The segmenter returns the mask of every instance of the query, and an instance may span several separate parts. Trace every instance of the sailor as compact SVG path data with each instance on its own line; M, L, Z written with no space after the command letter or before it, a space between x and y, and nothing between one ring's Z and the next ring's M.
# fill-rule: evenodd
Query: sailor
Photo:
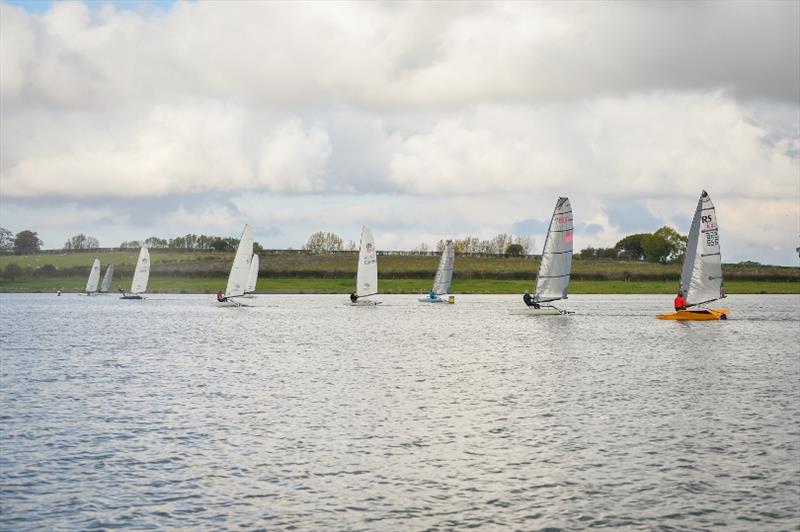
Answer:
M523 300L528 307L532 307L536 309L540 308L539 304L532 300L532 299L528 291L527 290L523 296Z
M431 300L435 300L437 297L437 295L433 289L431 289L428 295L429 299Z
M227 301L227 298L225 296L223 291L219 291L216 296L218 301L219 302L223 302Z
M676 311L681 310L686 310L687 308L688 302L684 299L682 291L679 290L674 300L674 307Z
M350 299L352 303L356 303L358 299L359 296L357 296L355 291L352 291L350 295Z

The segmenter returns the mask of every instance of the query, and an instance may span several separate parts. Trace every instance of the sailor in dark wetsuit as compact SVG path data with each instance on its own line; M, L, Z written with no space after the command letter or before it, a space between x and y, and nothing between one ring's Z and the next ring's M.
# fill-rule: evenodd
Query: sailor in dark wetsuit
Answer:
M540 305L534 301L533 300L528 291L527 293L527 290L523 296L523 300L528 307L532 307L535 309L539 309Z
M356 303L358 299L359 296L357 296L355 291L350 293L350 299L352 303Z

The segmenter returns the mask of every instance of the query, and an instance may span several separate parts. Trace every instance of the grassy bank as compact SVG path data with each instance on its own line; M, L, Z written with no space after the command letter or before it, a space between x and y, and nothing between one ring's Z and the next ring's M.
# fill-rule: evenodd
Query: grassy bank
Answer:
M313 278L291 277L287 278L263 278L258 281L258 292L265 293L348 293L354 289L354 278ZM676 287L677 281L611 281L575 280L570 283L570 294L672 294ZM50 293L60 290L67 292L81 292L85 285L85 278L73 277L25 277L12 280L0 278L0 292L41 292ZM225 288L226 279L217 277L151 277L148 289L149 293L214 293ZM532 288L533 280L456 279L451 288L453 294L494 294L521 293ZM731 280L724 283L729 294L791 294L800 293L800 281L745 281ZM383 279L380 283L381 293L424 294L431 288L431 278L419 279ZM120 286L126 289L130 286L130 277L122 276L115 278L114 287Z
M59 289L78 292L83 289L93 259L99 258L104 269L109 264L115 264L114 286L128 287L139 250L49 252L32 255L0 255L0 291L53 292ZM348 293L354 288L357 254L349 252L316 255L287 250L261 251L259 291L277 293ZM611 260L582 260L578 256L573 262L571 293L671 293L677 288L681 265ZM167 293L211 293L224 289L234 253L209 251L186 251L153 249L151 253L151 275L148 291ZM539 260L535 257L457 255L452 293L519 293L531 288L539 267ZM726 289L731 293L800 293L800 268L745 263L723 265ZM439 256L395 253L379 255L379 272L382 293L423 293L429 290Z

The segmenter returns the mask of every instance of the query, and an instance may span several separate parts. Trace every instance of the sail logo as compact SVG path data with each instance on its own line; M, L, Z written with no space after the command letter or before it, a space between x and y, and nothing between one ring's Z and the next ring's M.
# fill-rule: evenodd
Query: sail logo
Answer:
M710 215L704 215L700 218L704 229L709 230L716 229L717 225L714 216Z
M719 246L719 238L717 230L713 230L705 233L707 247L715 247Z
M373 244L369 243L366 246L366 250L368 253L372 253L374 251L374 247Z

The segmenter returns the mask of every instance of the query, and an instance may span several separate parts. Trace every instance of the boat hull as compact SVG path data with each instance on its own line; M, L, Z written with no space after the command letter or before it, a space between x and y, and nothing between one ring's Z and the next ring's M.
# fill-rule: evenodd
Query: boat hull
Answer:
M541 308L537 309L533 308L516 308L510 310L510 314L515 315L540 316L557 316L566 314L566 312L560 310L553 307L549 307L545 308Z
M417 300L421 303L446 303L447 301L443 299L439 298L434 299L428 298L420 298Z
M670 312L657 316L657 319L666 320L689 321L710 321L727 320L730 313L730 309L709 309L687 310L689 309Z
M131 300L140 300L144 299L142 296L133 294L135 295L124 295L120 297L120 299Z
M364 307L377 306L383 302L378 301L366 300L360 299L355 302L347 302L346 304L350 306L359 307Z

